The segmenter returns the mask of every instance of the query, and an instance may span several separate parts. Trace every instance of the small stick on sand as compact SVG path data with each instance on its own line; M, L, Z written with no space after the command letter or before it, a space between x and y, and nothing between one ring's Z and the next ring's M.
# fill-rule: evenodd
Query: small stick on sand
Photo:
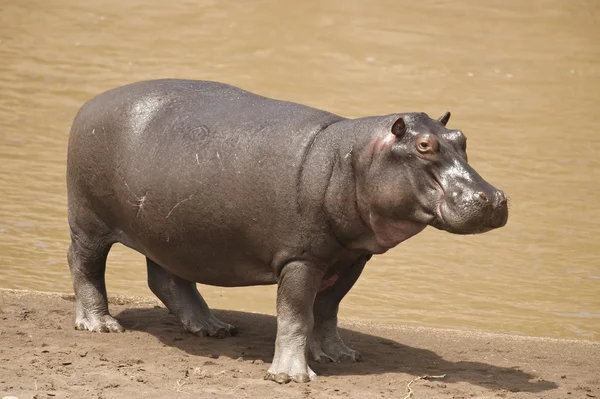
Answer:
M417 377L410 381L407 385L407 392L403 399L408 399L412 397L413 395L413 391L411 387L411 385L415 382L420 380L435 379L441 379L443 378L447 375L445 374L436 376L426 375Z

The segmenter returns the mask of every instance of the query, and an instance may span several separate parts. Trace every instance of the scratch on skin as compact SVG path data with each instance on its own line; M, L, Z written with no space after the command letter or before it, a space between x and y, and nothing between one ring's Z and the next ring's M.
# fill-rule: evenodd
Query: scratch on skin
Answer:
M129 204L138 208L136 215L136 218L139 217L140 213L144 207L147 196L147 195L142 196L144 197L136 198L136 202L138 203L133 203L130 201L128 201Z
M103 140L104 145L107 151L110 153L109 143L110 141L107 136L106 130L105 129L104 120L102 120L102 124L101 126L103 135L105 140Z
M138 201L138 210L136 214L136 218L139 217L140 213L144 207L147 196L147 192L146 192L143 197L141 197Z
M131 189L126 181L124 181L125 186L130 193L134 195L136 204L131 202L132 201L127 201L129 204L138 208L136 215L136 218L139 217L140 213L144 207L147 197L148 192L146 191L144 195L140 197Z
M345 160L352 156L354 148L354 144L353 143L348 153L344 156L344 160Z
M191 200L194 195L195 194L191 194L189 197L182 200L175 205L168 213L165 218L165 219L169 218L173 211L180 205L185 202Z

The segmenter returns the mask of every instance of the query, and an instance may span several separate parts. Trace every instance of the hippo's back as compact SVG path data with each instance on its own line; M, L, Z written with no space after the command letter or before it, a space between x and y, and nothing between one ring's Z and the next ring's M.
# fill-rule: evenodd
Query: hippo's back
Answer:
M327 124L342 118L327 112L291 102L276 100L257 95L233 86L217 82L168 79L137 82L109 90L93 98L83 105L76 118L72 134L76 134L81 126L78 122L92 123L96 120L108 117L100 122L106 123L102 126L105 130L115 123L119 129L113 129L111 133L141 135L154 133L153 124L156 128L162 120L172 122L179 130L194 126L198 121L202 121L207 129L212 125L216 128L227 124L228 129L237 127L262 126L285 122L290 127L305 126L322 123ZM220 129L216 129L211 133L219 133ZM172 133L167 129L164 133Z

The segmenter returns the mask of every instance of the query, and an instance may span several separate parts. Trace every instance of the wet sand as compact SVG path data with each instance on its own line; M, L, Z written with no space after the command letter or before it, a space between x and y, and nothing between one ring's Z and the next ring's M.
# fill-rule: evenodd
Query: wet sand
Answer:
M343 321L341 334L348 344L363 353L366 361L355 364L310 364L320 377L309 384L280 385L261 379L272 357L276 325L274 316L234 311L215 311L220 318L237 326L240 332L237 337L222 340L197 337L185 332L159 302L150 298L113 296L110 300L112 312L128 331L122 334L97 334L73 330L73 295L0 289L0 396L13 395L19 398L155 398L178 397L363 398L405 398L409 382L415 398L579 398L600 397L600 344L592 341L564 340L459 330L437 329ZM416 379L428 375L442 378Z

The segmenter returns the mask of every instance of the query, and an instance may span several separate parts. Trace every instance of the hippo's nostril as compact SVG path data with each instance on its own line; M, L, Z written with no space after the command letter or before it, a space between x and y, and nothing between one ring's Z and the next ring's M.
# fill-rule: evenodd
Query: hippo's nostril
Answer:
M484 202L487 202L488 201L488 197L482 192L478 192L476 195Z
M498 204L499 205L503 206L507 204L507 198L504 192L499 190L498 192L497 190L495 197L496 197L496 201Z

